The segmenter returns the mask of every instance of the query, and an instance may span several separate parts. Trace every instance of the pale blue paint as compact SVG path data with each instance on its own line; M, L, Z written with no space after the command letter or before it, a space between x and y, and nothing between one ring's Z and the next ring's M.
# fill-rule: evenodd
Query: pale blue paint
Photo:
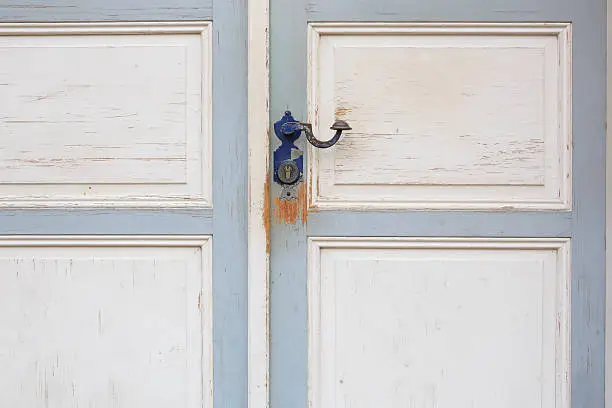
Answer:
M247 408L247 300L248 180L247 95L247 0L214 0L213 35L213 191L214 213L213 261L214 359L214 408Z
M196 21L211 20L212 16L212 0L77 0L0 0L0 18L3 22L12 21L35 21L40 22L63 21L161 21L192 20Z
M163 209L140 210L130 209L21 209L0 211L0 235L9 234L21 234L25 235L58 233L65 234L91 234L98 235L127 234L131 235L148 234L185 234L208 235L213 233L213 227L212 210L178 209L167 210Z
M307 230L309 236L400 236L463 237L476 236L499 237L570 237L573 224L572 214L568 212L535 212L531 213L501 212L490 213L482 212L360 212L319 211L309 214Z
M270 291L270 379L270 408L306 408L307 396L306 391L307 377L306 364L307 360L306 313L306 231L301 222L295 225L277 224L273 221L271 226ZM306 38L306 23L307 17L304 5L308 2L301 0L270 0L270 84L271 88L270 115L270 122L275 123L285 110L290 110L297 121L305 121L307 117L306 71L307 65ZM280 141L272 134L270 144L272 152L278 147ZM302 137L295 143L300 150L306 152L305 137ZM279 186L275 182L271 187L272 197L277 197L280 192ZM306 156L303 168L307 168Z

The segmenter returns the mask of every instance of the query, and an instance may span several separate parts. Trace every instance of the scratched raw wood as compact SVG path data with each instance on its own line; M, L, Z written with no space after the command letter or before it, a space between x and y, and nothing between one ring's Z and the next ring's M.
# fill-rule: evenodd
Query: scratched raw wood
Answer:
M188 26L191 34L164 33L164 27L151 26L159 31L154 35L144 35L147 25L131 26L137 34L115 35L127 26L97 26L108 35L88 35L88 24L83 24L75 35L62 35L62 26L49 27L38 35L21 37L17 29L0 34L0 89L2 93L0 100L0 188L3 198L1 205L16 201L82 203L110 200L135 200L153 202L157 200L196 200L205 203L210 201L211 174L208 98L210 91L208 72L208 25ZM170 25L167 30L182 26Z
M471 35L469 26L432 26L419 29L410 25L391 27L380 25L342 27L336 24L331 28L325 25L314 28L312 38L312 110L320 134L336 119L346 119L354 129L341 139L335 149L312 150L314 204L323 208L361 207L404 208L496 208L507 206L526 208L568 208L570 196L570 146L568 73L569 69L569 44L566 40L567 27L490 27Z
M0 251L0 380L2 387L0 406L20 408L51 407L168 407L193 408L210 405L212 365L211 284L210 252L204 241L164 241L142 239L87 239L52 241L27 239L23 242L18 239L3 241Z
M274 197L274 222L277 224L285 224L290 225L298 223L302 224L306 223L308 214L307 209L307 205L306 188L303 182L296 187L297 197L293 200L285 200L278 197Z
M496 407L569 408L569 348L570 328L569 289L570 285L568 240L514 240L368 239L311 239L309 256L309 362L310 406L317 408L336 406L363 408L377 406L381 400L389 407Z

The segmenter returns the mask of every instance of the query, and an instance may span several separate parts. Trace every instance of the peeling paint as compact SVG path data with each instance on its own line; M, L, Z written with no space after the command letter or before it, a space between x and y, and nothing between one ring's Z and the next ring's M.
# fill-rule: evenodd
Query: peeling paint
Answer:
M308 183L308 193L307 197L308 203L309 208L312 202L313 201L310 201L313 196L312 193L312 183ZM308 170L308 180L313 180L312 168L310 167ZM312 210L312 206L311 208L308 209Z
M344 135L336 147L325 152L310 150L316 164L309 180L312 184L311 205L320 208L342 210L351 209L451 209L500 207L507 204L519 208L569 208L571 203L571 184L565 176L571 172L569 111L571 107L571 87L567 81L571 73L570 42L568 24L556 24L549 26L558 43L559 53L542 53L546 37L536 36L522 39L529 48L501 48L492 46L491 41L514 42L514 33L536 32L542 25L528 26L486 27L484 35L461 34L471 29L469 25L431 27L407 26L429 38L450 29L455 30L457 38L449 35L447 49L429 46L388 48L387 38L372 36L372 44L363 47L358 37L379 32L391 33L397 43L406 45L415 39L405 35L402 25L387 27L382 23L346 26L334 23L334 30L345 30L352 35L342 38L341 54L326 62L326 69L318 66L321 55L312 57L310 70L318 75L333 75L335 79L317 93L310 104L309 113L320 110L324 119L315 129L324 130L331 120L324 112L333 112L337 120L349 121L354 130ZM311 33L327 43L326 47L337 47L339 39L327 32L326 24L312 26ZM461 77L446 78L441 82L431 66L456 66ZM549 81L543 79L542 64L557 66ZM434 111L423 105L424 100L435 104ZM557 128L552 137L541 130ZM463 40L476 45L465 48ZM495 79L485 74L496 71Z
M337 107L335 111L335 114L337 118L341 117L345 117L346 115L352 111L352 109L347 107Z
M269 172L266 177L264 188L264 200L262 216L262 220L264 227L265 231L266 245L266 252L269 256L270 252L270 209L271 205L270 200L270 177Z
M299 187L297 187L297 199L293 200L282 200L276 196L274 199L274 219L276 224L295 224L299 220L302 224L306 224L308 211L307 202L307 193L305 183L300 183Z
M160 25L153 23L122 23L110 26L96 23L79 26L43 25L1 27L2 39L7 41L8 53L0 69L1 83L8 84L0 121L3 127L1 136L11 139L11 143L3 143L0 167L5 181L10 184L9 201L64 202L74 203L117 200L153 201L179 195L178 200L207 201L213 188L209 176L212 170L212 134L210 130L210 86L200 87L197 71L208 72L212 64L208 40L213 31L209 23L177 22ZM40 41L52 41L44 49L44 69L28 63L40 50L32 45ZM95 61L100 58L121 61L121 71L104 70ZM84 44L81 39L94 33L104 39L105 47ZM148 85L153 77L158 78L155 95L147 97L137 90ZM160 46L159 37L165 41L178 41L184 50ZM148 46L128 50L123 46L135 39ZM162 60L175 61L164 68L154 63L161 56ZM206 112L204 123L202 117L184 114L193 111ZM90 184L97 186L85 194L80 191ZM65 37L61 44L52 39L58 35ZM25 0L29 7L38 7L30 0ZM189 38L203 42L200 47ZM45 146L42 150L33 146Z

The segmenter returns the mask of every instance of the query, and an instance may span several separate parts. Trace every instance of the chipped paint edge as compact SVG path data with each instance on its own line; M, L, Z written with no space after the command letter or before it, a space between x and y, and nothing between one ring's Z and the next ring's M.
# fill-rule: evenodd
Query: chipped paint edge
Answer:
M201 252L201 276L202 282L197 301L200 310L202 343L201 371L202 379L202 407L213 407L213 299L212 236L208 235L0 235L0 248L76 248L117 247L121 248L130 247L178 248L198 248Z
M269 266L270 248L269 143L269 0L248 0L248 145L249 157L248 161L249 183L248 248L248 408L269 408Z
M611 126L612 122L612 0L607 0L606 3L607 8L606 15L607 22L606 26L607 48L607 63L606 72L607 84L606 95L607 105L606 120L607 124L606 131L606 176L606 207L606 229L605 233L606 239L606 290L605 353L605 408L612 408L612 249L611 245L612 223L612 178L612 130Z
M211 29L212 23L209 21L166 22L162 21L144 21L140 22L58 22L0 23L0 36L15 35L76 35L80 34L89 35L128 34L200 34L207 30Z
M548 250L555 251L557 255L557 268L556 305L557 324L555 344L555 360L556 364L555 383L555 406L559 408L571 408L571 337L572 329L571 286L572 282L571 259L571 238L468 238L434 237L311 237L308 240L308 254L307 265L308 283L307 294L309 301L307 308L308 322L308 406L312 408L320 408L320 365L318 358L319 353L320 313L318 302L319 297L321 251L332 249L404 249L513 250Z
M490 200L461 202L449 201L414 200L392 201L326 200L319 197L318 158L317 149L308 146L309 163L306 172L309 187L308 206L309 210L356 210L360 211L383 210L549 210L567 211L572 209L572 41L572 22L486 23L441 22L429 23L413 23L369 22L361 23L339 22L310 22L308 26L308 64L307 69L308 121L313 124L313 129L318 129L318 107L317 103L319 80L316 69L320 40L323 35L451 35L471 35L554 36L558 38L560 67L559 84L561 98L559 106L560 132L558 151L564 180L561 184L561 196L557 199L500 201Z

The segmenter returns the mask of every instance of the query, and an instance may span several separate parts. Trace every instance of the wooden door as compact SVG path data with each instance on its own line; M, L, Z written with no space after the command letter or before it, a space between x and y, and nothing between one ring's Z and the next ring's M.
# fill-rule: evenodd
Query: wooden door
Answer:
M314 149L301 137L286 157L277 136L271 135L273 159L304 160L302 180L290 188L274 182L272 192L270 405L274 407L321 408L413 407L426 408L532 407L545 408L604 407L604 257L605 17L603 1L417 1L271 0L271 121L278 122L288 109L296 120L311 123L316 137L331 138L330 125L340 118L353 128L329 149Z
M247 252L247 148L246 5L228 1L47 1L0 1L0 293L0 407L244 407L247 402Z

